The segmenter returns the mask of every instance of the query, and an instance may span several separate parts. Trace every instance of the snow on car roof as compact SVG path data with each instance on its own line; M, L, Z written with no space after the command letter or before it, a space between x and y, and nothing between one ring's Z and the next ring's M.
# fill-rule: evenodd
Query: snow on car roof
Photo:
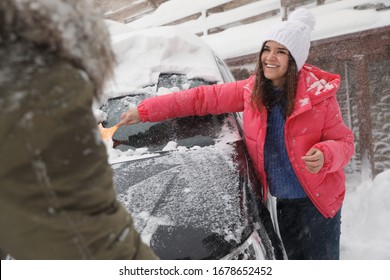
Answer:
M221 82L222 80L212 52L203 40L199 39L196 35L190 33L176 27L158 27L146 30L123 32L122 28L119 32L120 25L111 25L109 29L110 31L113 49L117 59L117 65L115 70L114 77L108 84L104 92L103 102L109 98L125 95L138 90L146 86L156 84L160 73L181 73L186 74L189 79L196 78L201 78L205 80L212 81Z

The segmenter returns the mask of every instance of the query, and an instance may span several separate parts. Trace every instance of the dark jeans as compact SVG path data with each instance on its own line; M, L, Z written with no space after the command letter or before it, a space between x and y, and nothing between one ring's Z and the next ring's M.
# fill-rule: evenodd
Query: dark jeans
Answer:
M289 260L339 260L340 242L341 209L333 218L325 218L316 208L312 203L308 197L301 199L277 199L277 214L280 233Z

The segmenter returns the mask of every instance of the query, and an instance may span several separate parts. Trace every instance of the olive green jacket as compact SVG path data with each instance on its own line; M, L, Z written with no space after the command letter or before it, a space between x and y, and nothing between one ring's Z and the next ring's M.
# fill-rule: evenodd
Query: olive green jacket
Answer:
M16 259L156 259L154 253L143 243L134 227L131 216L117 201L112 179L112 171L107 162L107 156L105 147L101 140L91 108L94 88L85 72L76 68L66 60L59 58L47 50L39 49L23 41L0 42L0 229L0 251L8 253Z

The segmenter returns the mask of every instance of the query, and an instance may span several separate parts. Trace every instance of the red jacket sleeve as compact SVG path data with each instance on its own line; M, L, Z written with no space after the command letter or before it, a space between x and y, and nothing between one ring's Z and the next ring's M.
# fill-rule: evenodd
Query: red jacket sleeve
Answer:
M172 118L196 115L201 116L209 114L219 114L231 112L239 112L244 110L244 87L248 82L248 80L243 80L235 82L223 84L219 84L208 86L201 86L199 87L172 93L143 100L138 107L140 117L143 122L154 122Z
M321 142L320 142L312 147L322 150L324 156L324 165L323 170L330 173L341 169L347 165L354 152L354 139L353 132L343 123L340 109L335 96L330 98L328 108L325 119L325 125L322 132Z

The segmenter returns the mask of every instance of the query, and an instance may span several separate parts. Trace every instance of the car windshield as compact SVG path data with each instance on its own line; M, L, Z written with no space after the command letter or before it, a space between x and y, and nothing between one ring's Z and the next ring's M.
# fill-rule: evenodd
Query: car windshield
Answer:
M113 136L114 146L118 149L123 151L145 147L152 152L156 152L163 151L170 141L174 141L179 146L183 146L189 148L196 146L203 147L213 145L220 132L225 117L222 115L216 116L209 115L201 117L196 116L172 119L163 122L143 123L127 126L120 127ZM156 95L156 93L161 93L171 92L196 87L202 85L209 85L214 83L199 79L187 79L186 75L182 74L160 74L158 85L149 87L138 93L117 98L109 99L107 103L102 106L101 110L107 113L107 118L103 126L110 127L116 124L120 119L121 114L130 108L136 106L144 99Z

